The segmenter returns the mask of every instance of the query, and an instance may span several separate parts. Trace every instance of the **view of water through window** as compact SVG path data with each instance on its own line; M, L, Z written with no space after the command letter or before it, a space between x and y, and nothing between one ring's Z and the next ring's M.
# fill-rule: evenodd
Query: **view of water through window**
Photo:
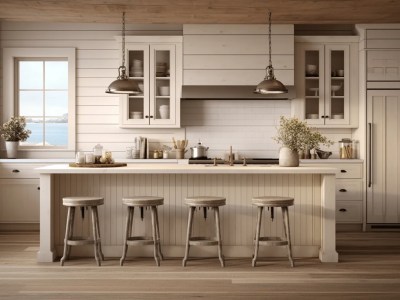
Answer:
M33 131L27 141L20 144L24 146L50 146L65 147L68 143L68 62L61 60L25 60L21 59L18 64L19 84L19 88L18 92L19 98L18 107L20 116L25 116L27 123L27 129Z

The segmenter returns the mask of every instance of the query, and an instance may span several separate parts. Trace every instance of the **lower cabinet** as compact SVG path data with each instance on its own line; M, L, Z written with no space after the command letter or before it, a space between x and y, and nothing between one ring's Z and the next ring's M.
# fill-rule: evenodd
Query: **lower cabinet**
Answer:
M363 223L363 194L362 190L363 184L362 174L363 166L362 162L346 163L327 163L323 164L302 162L303 165L323 167L333 167L338 169L336 180L336 222L350 224L352 223L359 224Z
M40 202L39 179L0 179L0 223L39 223L39 206Z
M38 230L40 218L40 184L39 175L34 169L45 164L29 163L0 164L0 231L15 230Z

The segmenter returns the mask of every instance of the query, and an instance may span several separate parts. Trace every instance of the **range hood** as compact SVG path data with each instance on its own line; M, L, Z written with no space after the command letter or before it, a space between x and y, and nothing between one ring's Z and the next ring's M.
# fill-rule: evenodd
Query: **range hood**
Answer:
M258 94L254 93L255 86L209 86L211 85L203 86L186 85L182 87L182 93L181 100L290 100L295 98L295 90L294 86L286 86L289 92L285 94Z

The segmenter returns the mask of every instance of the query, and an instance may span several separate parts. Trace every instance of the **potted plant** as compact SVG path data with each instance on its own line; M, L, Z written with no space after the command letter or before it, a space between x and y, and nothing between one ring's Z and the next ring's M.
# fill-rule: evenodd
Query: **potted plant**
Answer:
M0 129L1 136L5 141L6 144L7 158L16 158L17 156L18 145L20 141L26 141L31 133L31 131L25 129L26 123L25 117L19 116L21 117L11 117L11 119L2 125Z
M279 165L285 167L295 167L299 166L299 157L298 152L303 151L307 148L311 149L316 148L321 144L328 146L334 143L319 133L316 129L308 127L307 123L296 118L287 118L281 115L280 120L280 126L278 129L277 134L273 139L282 145L279 154Z

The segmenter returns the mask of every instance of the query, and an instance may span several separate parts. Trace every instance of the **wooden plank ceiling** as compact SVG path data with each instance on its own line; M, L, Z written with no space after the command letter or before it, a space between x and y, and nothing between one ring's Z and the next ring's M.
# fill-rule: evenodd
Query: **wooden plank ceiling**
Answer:
M273 12L273 23L314 24L344 24L377 23L400 23L400 0L394 0L255 0L61 0L0 0L0 20L15 21L35 21L89 23L120 23L122 10L127 12L127 23L134 24L198 24L202 23L215 24L221 23L234 24L258 24L266 22L266 12L268 8Z

